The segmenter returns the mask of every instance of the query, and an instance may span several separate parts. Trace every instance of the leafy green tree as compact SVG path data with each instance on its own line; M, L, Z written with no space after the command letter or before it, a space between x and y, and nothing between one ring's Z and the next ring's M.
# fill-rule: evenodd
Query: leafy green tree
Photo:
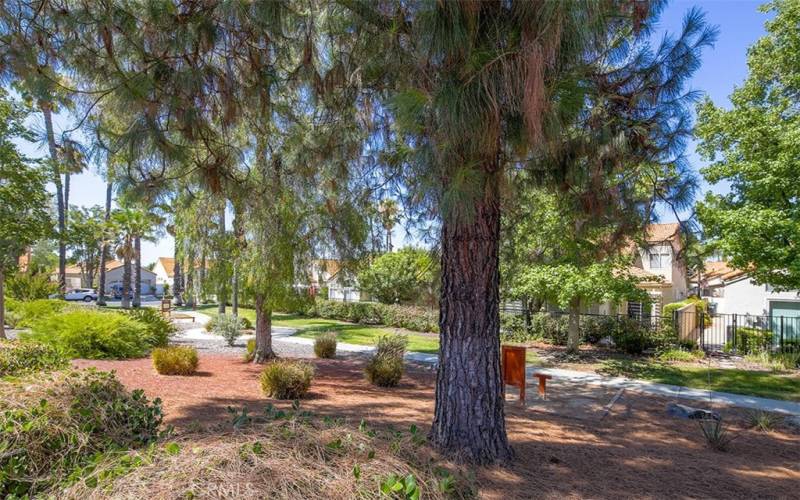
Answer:
M747 270L757 282L769 284L780 290L800 289L800 185L797 181L800 168L800 47L800 2L793 0L778 0L767 4L763 9L776 15L766 23L767 34L748 50L749 77L731 93L731 109L716 106L708 99L698 107L697 135L700 139L699 150L703 157L712 162L701 172L710 183L728 182L731 192L722 195L708 194L698 206L698 215L706 234L731 261L732 266Z
M88 208L72 206L69 212L70 218L68 240L68 248L72 251L71 258L77 263L81 270L83 286L90 287L94 285L95 274L99 269L104 240L107 232L103 208L99 205Z
M0 338L5 338L4 325L4 288L6 272L16 267L18 258L27 247L50 233L52 229L51 221L47 208L50 199L45 188L46 178L40 169L32 166L17 150L13 140L18 137L29 137L29 132L23 127L24 113L7 96L0 88L0 201L0 279Z
M131 294L133 299L133 307L141 307L141 239L151 239L158 221L154 215L146 210L137 207L123 206L112 213L111 222L118 231L120 242L117 247L117 256L123 260L122 307L128 309L131 305ZM134 274L132 272L132 267L135 262Z
M409 247L395 252L383 254L370 263L369 267L358 274L358 286L380 302L389 304L414 302L421 301L431 294L435 272L435 264L428 251Z

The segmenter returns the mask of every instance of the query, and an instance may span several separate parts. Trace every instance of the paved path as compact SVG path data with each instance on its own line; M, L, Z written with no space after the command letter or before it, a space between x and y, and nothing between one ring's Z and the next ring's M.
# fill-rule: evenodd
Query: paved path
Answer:
M800 416L800 403L684 387L622 377L610 377L587 372L554 368L545 368L528 365L526 374L531 386L539 382L532 378L534 373L544 373L560 379L576 383L615 388L623 388L664 397L701 401L711 404L722 404ZM247 340L253 335L239 337L236 347L228 348L220 337L206 332L202 326L211 318L203 313L189 311L185 313L195 317L197 326L184 331L175 338L177 342L196 345L200 348L207 343L213 343L220 346L211 350L217 352L242 352ZM279 354L307 357L313 357L313 339L294 336L298 329L278 326L273 328L273 346ZM434 366L438 363L438 355L414 352L406 353L407 360ZM337 343L337 351L343 352L368 354L374 352L374 346Z

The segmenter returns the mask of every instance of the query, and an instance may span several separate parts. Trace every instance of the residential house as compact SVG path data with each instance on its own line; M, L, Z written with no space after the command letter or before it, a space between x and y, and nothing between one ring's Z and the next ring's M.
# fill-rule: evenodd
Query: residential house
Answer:
M159 284L167 284L172 287L174 279L174 275L175 259L172 257L159 257L154 265L153 270L156 276L156 282Z
M123 278L123 262L116 260L111 260L106 263L106 285L105 290L107 294L112 295L121 293ZM88 284L84 284L85 277L81 270L80 266L74 265L68 265L65 269L65 283L66 289L94 287L96 283ZM145 268L141 268L141 294L154 294L159 292L155 273ZM58 269L54 269L49 278L53 281L58 281ZM135 275L135 271L132 266L131 274L132 284ZM98 273L95 273L94 280L98 280Z
M311 262L309 272L309 276L312 283L309 288L310 293L315 295L320 292L322 287L327 287L329 300L348 302L352 302L365 301L369 300L368 295L363 291L359 289L356 278L349 273L342 265L341 261L333 259L316 259Z
M647 226L643 244L630 247L634 260L632 265L628 270L633 276L642 280L638 286L647 291L652 300L650 310L644 310L641 303L630 302L615 306L611 304L601 304L596 312L603 314L626 314L630 316L659 316L664 305L685 299L689 295L687 266L682 256L681 226L677 223L667 223L663 224L652 224Z
M712 312L718 314L728 314L781 317L800 317L800 291L796 290L778 292L769 284L758 285L744 270L733 268L725 260L713 262L707 262L704 267L704 271L698 275L693 276L692 281L693 286L709 304Z

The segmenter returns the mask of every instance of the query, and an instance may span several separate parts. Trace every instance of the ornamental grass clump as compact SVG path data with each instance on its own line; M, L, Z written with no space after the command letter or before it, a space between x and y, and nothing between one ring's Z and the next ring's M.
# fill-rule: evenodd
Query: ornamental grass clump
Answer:
M315 371L314 366L308 362L289 360L278 360L270 362L266 365L261 375L261 384L264 394L275 399L291 400L303 397L310 387Z
M373 384L382 387L393 387L397 385L402 377L404 370L404 364L403 360L408 342L408 337L403 335L385 335L380 337L376 345L375 355L370 360L365 367L365 375L368 381Z
M337 340L335 332L324 332L315 339L314 344L314 349L315 355L319 358L332 358L336 355Z
M198 364L198 355L195 348L184 346L170 346L172 347L158 348L154 349L152 353L153 366L159 374L166 375L190 375L196 372Z

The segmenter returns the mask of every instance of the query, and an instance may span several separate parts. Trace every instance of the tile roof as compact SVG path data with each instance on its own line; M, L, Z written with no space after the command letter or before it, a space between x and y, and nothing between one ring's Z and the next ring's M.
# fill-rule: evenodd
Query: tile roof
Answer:
M704 274L703 278L707 280L710 279L718 278L722 280L729 280L747 274L744 270L734 268L725 261L719 261L715 262L706 262L704 268Z
M680 223L666 223L662 224L649 224L645 229L645 241L652 243L668 241L672 241L679 237L681 228Z

